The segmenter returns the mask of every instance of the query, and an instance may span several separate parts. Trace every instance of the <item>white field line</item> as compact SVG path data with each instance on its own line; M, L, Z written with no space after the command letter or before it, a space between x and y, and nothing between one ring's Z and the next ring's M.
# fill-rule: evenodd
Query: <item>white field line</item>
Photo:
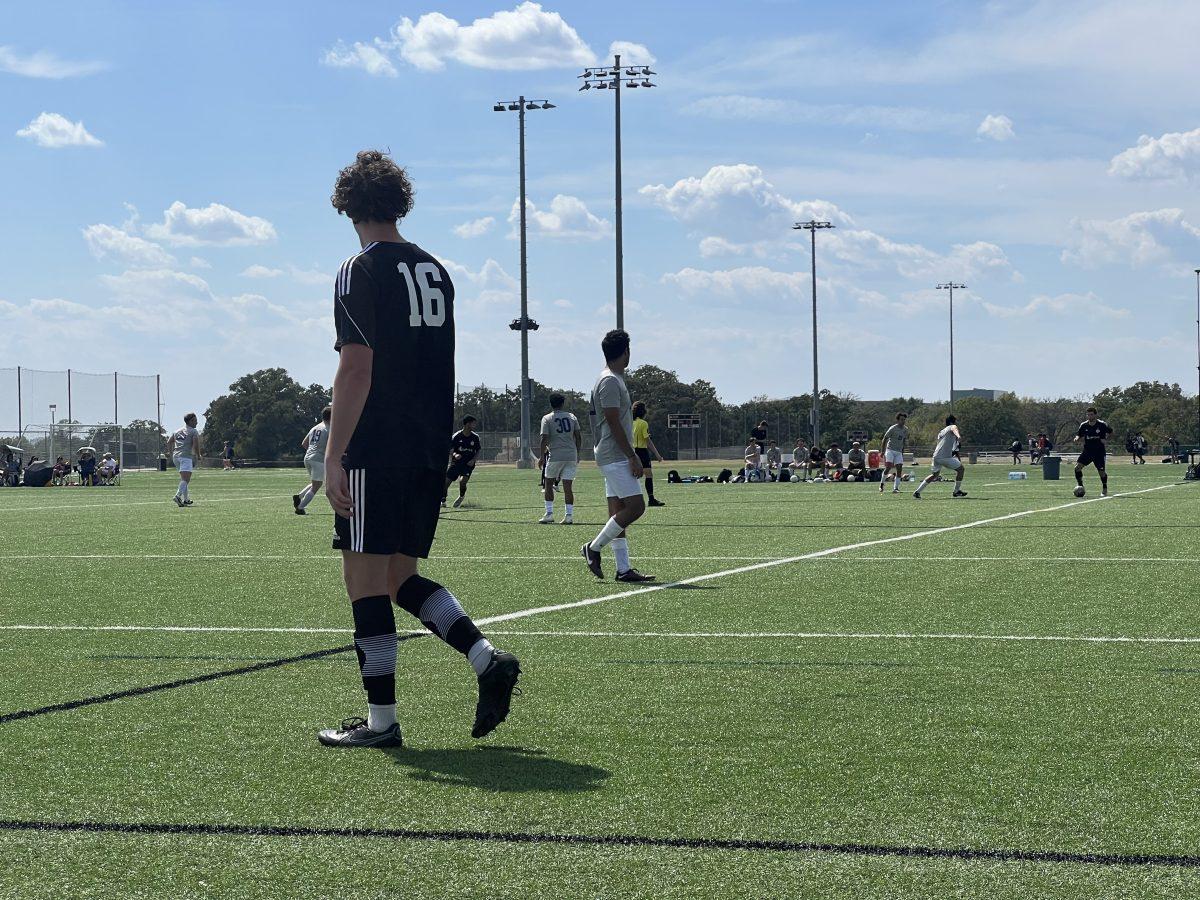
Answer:
M933 529L855 543L785 558L756 563L623 592L565 603L548 605L490 617L478 620L477 624L483 625L519 619L539 614L589 606L614 600L700 583L711 580L785 565L801 561L831 556L848 551L891 544L936 535L949 533L1046 512L1052 512L1107 500L1109 496L1085 500L1076 500L1046 508L1039 508ZM1173 483L1110 496L1131 496L1176 487Z
M514 637L669 639L852 640L940 641L1094 643L1103 644L1200 644L1200 637L1159 637L1032 635L899 632L893 633L819 632L654 632L489 630L490 635ZM0 631L48 631L199 633L244 633L353 635L352 630L335 628L213 626L68 626L46 625L2 625ZM424 635L428 631L400 630L401 635Z
M149 505L157 505L168 506L172 501L168 498L163 500L143 501L91 504L73 504L50 506L16 507L3 509L4 514L21 512L53 510L98 509L110 509ZM267 496L239 497L231 497L207 499L202 500L198 505L206 505L212 503L242 501L252 501L276 499L284 499L285 495L269 495Z

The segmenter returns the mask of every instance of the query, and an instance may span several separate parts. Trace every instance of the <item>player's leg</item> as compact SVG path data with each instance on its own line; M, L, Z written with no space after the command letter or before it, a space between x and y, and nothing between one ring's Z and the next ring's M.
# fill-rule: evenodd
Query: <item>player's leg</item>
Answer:
M565 515L562 524L573 524L573 510L574 504L573 481L573 477L575 470L573 466L568 469L570 476L565 472L562 479L565 507Z
M397 645L395 620L388 591L389 556L385 554L367 553L343 549L343 573L354 622L354 645L368 706L368 717L352 717L344 720L338 728L322 730L318 735L319 742L328 746L355 747L386 747L403 745L396 717L395 676ZM338 517L337 526L339 537L349 529L349 520ZM356 505L361 504L362 498L356 497Z
M1083 487L1083 473L1084 467L1088 464L1088 460L1085 455L1081 455L1078 459L1074 467L1074 473L1077 484L1078 487Z
M962 497L968 495L962 488L963 480L965 476L966 466L962 463L960 459L955 458L952 462L957 463L956 470L956 476L952 496L957 497Z
M462 473L459 479L459 495L454 502L453 507L457 508L461 507L464 502L467 491L467 486L473 472L471 468L466 468Z
M596 577L602 578L601 552L604 547L618 539L622 540L622 554L627 553L628 545L625 541L625 529L639 518L645 511L645 505L640 486L629 470L628 462L621 461L601 466L601 471L605 478L606 492L610 517L595 538L583 546L581 551L590 569ZM622 570L618 559L618 573Z
M1102 496L1108 496L1108 479L1105 461L1102 457L1095 461L1094 465L1100 477L1102 489Z
M542 469L542 481L545 510L543 517L539 520L539 524L552 524L554 520L555 472L559 467L555 462L547 462Z
M913 499L921 499L921 493L927 485L935 481L940 480L940 471L943 463L935 458L932 465L931 472L922 481L912 495Z
M903 463L896 463L893 468L894 474L893 493L899 493L902 480L903 470Z

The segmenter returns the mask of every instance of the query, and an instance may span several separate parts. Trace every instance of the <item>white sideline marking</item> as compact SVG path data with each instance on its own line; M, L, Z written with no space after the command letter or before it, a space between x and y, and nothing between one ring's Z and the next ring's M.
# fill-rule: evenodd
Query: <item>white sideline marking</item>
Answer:
M1200 637L1156 637L1033 635L898 632L894 633L818 632L626 632L604 631L530 631L492 630L488 634L513 637L608 638L845 640L945 640L995 642L1045 642L1119 644L1128 643L1168 644L1200 644ZM0 631L71 631L116 632L317 634L351 635L353 630L337 628L210 626L68 626L46 625L2 625ZM429 633L424 630L399 630L400 635L421 635Z
M171 501L168 497L164 500L144 501L134 501L125 503L75 504L52 506L16 507L4 509L4 513L32 511L89 509L97 508L110 509L146 505L170 505ZM270 495L268 496L215 498L202 500L198 505L206 505L212 503L240 501L251 501L275 499L283 499L285 495Z
M1173 483L1119 494L1083 500L1076 500L1051 507L1034 509L917 532L866 541L775 560L767 561L604 596L559 604L554 604L477 620L477 624L483 625L523 618L543 613L583 607L614 600L695 584L714 579L775 567L800 561L830 556L852 550L878 546L961 530L1046 512L1051 512L1107 500L1113 497L1146 493L1178 486Z

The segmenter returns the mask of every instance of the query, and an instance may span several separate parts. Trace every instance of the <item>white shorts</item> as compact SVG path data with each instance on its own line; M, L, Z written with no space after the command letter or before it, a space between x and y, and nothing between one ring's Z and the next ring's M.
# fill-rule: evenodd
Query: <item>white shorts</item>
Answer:
M304 460L304 465L312 481L317 481L324 482L325 478L325 464L323 458L313 458Z
M546 478L553 481L561 478L563 481L573 481L577 472L577 462L564 460L559 461L551 460L547 462L545 473Z
M940 458L935 457L932 462L932 473L937 474L944 467L957 471L962 469L962 461L956 457Z
M886 466L899 465L904 464L903 451L889 450L884 450L884 461Z
M637 479L630 473L629 461L620 461L600 466L600 470L604 477L606 489L606 497L615 497L621 499L642 495L641 487Z
M193 471L193 459L188 457L183 457L177 454L173 456L173 462L178 471L182 473L185 472L189 473Z

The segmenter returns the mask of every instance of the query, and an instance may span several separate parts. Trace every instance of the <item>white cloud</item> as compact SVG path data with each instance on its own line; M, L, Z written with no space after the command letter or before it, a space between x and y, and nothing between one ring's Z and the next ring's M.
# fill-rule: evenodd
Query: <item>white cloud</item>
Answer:
M976 131L977 135L997 141L1006 141L1015 138L1012 119L1005 115L995 115L989 114L982 120Z
M103 146L103 142L87 131L82 122L72 122L58 113L42 112L24 128L17 131L17 136L31 140L40 146L48 148L59 148L72 146L89 147Z
M652 65L657 62L656 58L644 44L625 41L615 41L610 44L608 55L613 56L619 54L622 58L622 65Z
M107 68L107 63L95 61L76 61L62 60L52 53L45 51L40 51L26 55L21 55L10 46L0 46L0 70L25 77L48 79L57 79L94 74Z
M477 272L462 264L443 258L442 263L451 274L456 290L456 303L462 301L469 306L479 308L499 304L511 304L515 302L519 284L516 278L511 275L494 259L489 258Z
M1131 314L1128 309L1116 308L1105 304L1093 292L1081 293L1065 293L1054 296L1044 295L1037 295L1023 306L1014 307L1002 306L986 302L981 305L991 315L1003 318L1015 318L1028 317L1043 311L1061 315L1084 316L1114 319L1127 317Z
M164 222L150 226L145 230L149 236L173 244L191 246L206 245L227 246L261 244L275 239L276 233L272 224L265 219L246 215L221 204L213 203L203 208L190 208L180 201L175 201L164 213Z
M540 211L533 202L527 198L526 203L527 227L530 233L545 237L573 240L599 240L612 234L612 224L607 220L596 216L589 211L584 202L577 197L559 194L553 198L548 209ZM514 227L509 237L516 236L520 207L518 201L513 204L508 220Z
M86 227L82 233L93 256L100 260L112 258L137 267L166 267L174 262L174 258L160 246L114 226L103 224L97 224Z
M794 100L729 94L701 98L683 107L681 113L723 120L811 123L830 123L858 128L883 128L919 132L962 127L963 116L914 107L839 104L818 105L802 103Z
M1168 262L1178 254L1191 258L1200 248L1200 229L1186 221L1182 209L1165 208L1152 211L1137 212L1116 220L1072 220L1071 247L1063 251L1061 257L1064 262L1090 267L1110 263L1121 263L1137 266Z
M322 57L322 63L330 67L343 68L359 68L371 75L377 76L396 77L399 73L387 55L388 45L376 38L374 43L354 42L351 46L339 41L333 48L326 50Z
M556 307L564 309L568 309L573 308L574 304L570 301L562 298L554 300L553 305Z
M455 227L453 230L456 235L462 238L472 238L481 236L490 231L495 222L494 217L488 216L469 221Z
M197 269L210 269L212 268L211 264L206 259L196 256L192 256L189 261L190 267Z
M1133 179L1183 179L1200 173L1200 128L1185 132L1168 132L1155 139L1143 134L1135 146L1127 149L1113 157L1108 171L1110 175Z
M242 277L259 279L264 278L275 278L284 274L284 270L276 268L272 268L258 264L253 264L240 273Z
M675 286L685 293L692 294L718 295L739 302L749 295L763 294L805 296L811 291L811 280L808 272L783 272L760 266L752 266L721 270L703 270L687 267L677 272L664 274L661 281Z
M396 58L422 71L440 71L450 62L475 68L494 70L528 70L559 67L585 66L595 62L595 54L560 14L544 10L538 2L522 2L512 10L502 10L464 25L440 12L425 13L415 21L407 17L402 18L385 38L376 37L370 43L338 44L323 55L326 65L361 68L372 74L392 76L397 73L391 59Z

